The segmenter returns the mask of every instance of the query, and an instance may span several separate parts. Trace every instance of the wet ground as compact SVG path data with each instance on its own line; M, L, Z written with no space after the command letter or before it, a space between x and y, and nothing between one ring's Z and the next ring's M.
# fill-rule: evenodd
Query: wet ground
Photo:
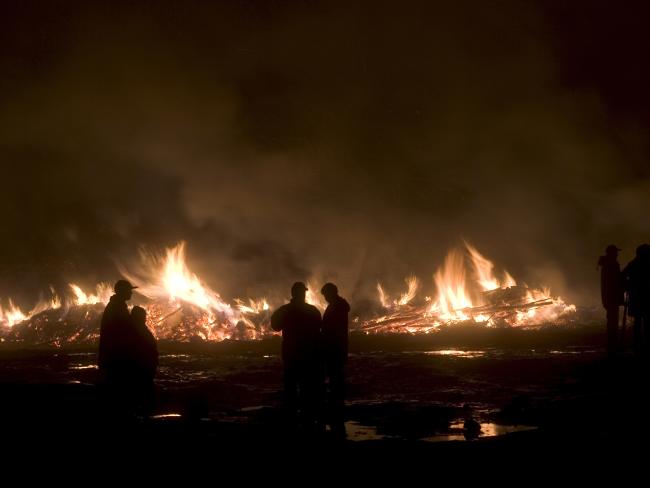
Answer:
M502 451L540 455L552 452L600 452L631 445L648 432L645 393L648 383L643 366L629 355L614 363L606 359L599 330L586 328L577 332L525 333L495 332L478 339L450 338L376 337L354 337L348 367L347 442L335 448L378 459L390 452L435 452L437 456L482 456L499 456ZM4 432L16 432L18 441L41 436L67 443L91 435L95 438L120 432L122 436L175 451L181 443L229 452L238 449L292 443L292 433L285 430L280 398L281 362L278 354L279 340L214 345L196 344L161 344L160 370L157 379L158 398L155 416L147 419L133 419L117 424L105 421L93 348L58 350L11 347L0 350L1 421Z

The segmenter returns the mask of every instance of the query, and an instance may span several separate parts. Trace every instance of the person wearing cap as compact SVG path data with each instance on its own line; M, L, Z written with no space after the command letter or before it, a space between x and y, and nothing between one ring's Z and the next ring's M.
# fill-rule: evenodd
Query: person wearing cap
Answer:
M328 416L332 433L335 437L342 438L346 436L344 421L345 375L345 366L348 354L348 314L350 310L350 306L346 300L339 295L337 286L332 283L327 283L322 287L321 292L328 304L323 316L322 333L322 352L325 369L325 377L329 384L328 407Z
M629 313L634 319L634 352L637 357L647 356L649 347L648 335L650 332L650 244L643 244L637 247L635 257L624 269L622 273L625 290L628 292L628 307Z
M290 302L280 307L272 314L271 323L273 330L282 332L282 357L284 369L284 392L286 405L292 418L299 414L305 428L310 429L317 429L320 398L320 383L322 375L320 374L319 339L321 324L321 315L318 309L305 301L307 288L302 282L295 282L291 288L291 298Z
M131 360L131 340L132 321L126 301L132 298L132 289L138 288L125 280L118 280L114 286L114 292L105 308L101 319L98 358L98 366L106 381L110 385L122 385L129 381Z
M609 357L614 357L620 352L621 346L619 324L619 307L624 303L623 296L622 277L619 263L617 257L620 250L614 245L607 245L605 255L599 258L598 264L601 269L601 302L606 311L607 325L607 349Z

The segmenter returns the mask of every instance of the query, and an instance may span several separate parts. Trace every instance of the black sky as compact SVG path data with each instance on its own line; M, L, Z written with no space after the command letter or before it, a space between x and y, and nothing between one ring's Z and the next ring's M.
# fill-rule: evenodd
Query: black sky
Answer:
M74 280L87 284L116 278L115 259L127 262L141 245L159 248L186 239L194 269L225 295L265 294L300 278L334 279L356 297L370 291L378 278L396 286L407 273L417 273L431 289L431 276L447 249L467 239L503 267L532 284L544 282L579 302L596 302L596 257L610 241L624 248L623 260L629 259L638 243L650 240L648 209L650 201L650 38L646 35L647 2L584 1L312 2L250 1L30 2L8 0L0 8L0 144L2 227L0 246L0 296L33 297L36 292Z

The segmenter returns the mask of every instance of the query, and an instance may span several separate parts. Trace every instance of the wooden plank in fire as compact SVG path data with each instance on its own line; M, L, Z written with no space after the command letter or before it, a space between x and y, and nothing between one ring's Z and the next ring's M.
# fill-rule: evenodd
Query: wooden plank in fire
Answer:
M362 329L364 331L393 330L398 329L402 329L406 327L423 328L433 327L434 323L425 317L418 315L419 316L401 317L397 317L389 321L377 322L373 320L364 323Z
M514 312L536 308L553 304L553 300L549 298L530 302L518 304L504 305L493 306L495 305L487 305L476 307L471 307L460 311L473 315L486 314L502 312Z
M409 310L405 313L401 310L385 316L365 322L361 330L368 331L391 330L407 327L416 328L430 328L434 324L425 316L424 309L418 308ZM470 307L456 311L469 316L484 315L494 316L498 313L501 317L510 315L522 311L545 306L553 304L553 300L549 298L531 302L505 305L486 305L475 307ZM452 323L456 321L450 320L445 323Z

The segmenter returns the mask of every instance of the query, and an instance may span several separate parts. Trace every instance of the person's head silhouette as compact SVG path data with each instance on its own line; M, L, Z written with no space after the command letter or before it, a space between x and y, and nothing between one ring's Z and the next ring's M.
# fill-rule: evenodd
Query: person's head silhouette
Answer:
M611 244L606 247L606 255L609 257L617 257L620 250L617 246Z
M295 282L291 288L291 295L293 300L299 302L305 302L307 288L303 282Z
M132 296L132 290L138 287L132 285L129 281L125 280L119 280L114 284L114 289L115 295L124 300L130 300Z
M328 303L332 303L338 295L338 290L337 286L330 282L328 282L322 287L321 292L325 298Z
M650 262L650 244L642 244L636 248L636 255L639 260L644 262L646 263Z
M131 316L134 323L138 325L146 325L146 318L147 314L145 309L142 307L138 306L134 306L131 311Z

